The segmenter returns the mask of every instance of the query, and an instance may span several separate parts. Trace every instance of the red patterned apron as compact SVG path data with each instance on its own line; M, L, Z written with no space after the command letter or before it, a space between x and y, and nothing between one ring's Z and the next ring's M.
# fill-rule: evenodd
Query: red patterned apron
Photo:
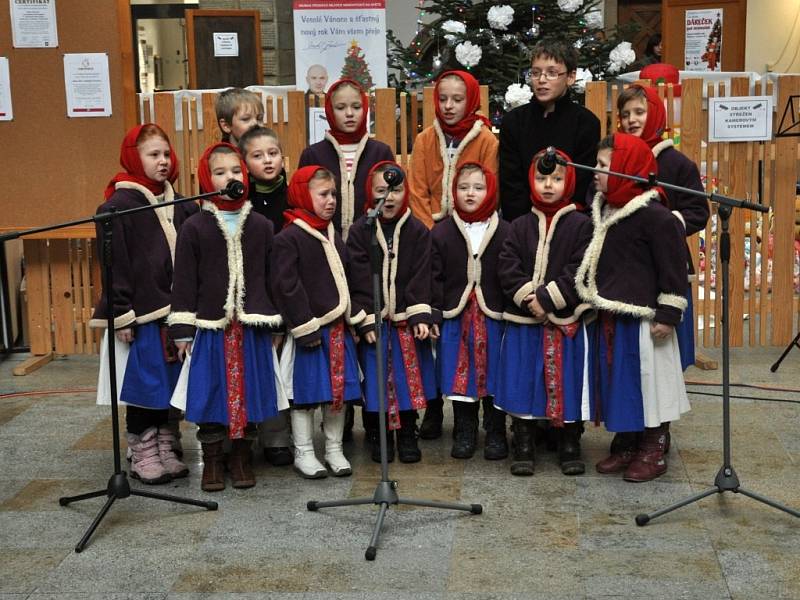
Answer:
M224 331L224 357L226 370L228 418L229 422L228 433L230 439L243 439L245 435L245 430L247 423L247 417L244 388L244 357L243 326L238 320L233 319Z
M474 288L469 296L466 307L462 313L461 320L461 329L456 370L453 386L453 394L466 396L467 392L469 376L469 338L471 330L474 335L474 354L473 358L476 376L476 385L479 399L487 395L486 387L487 375L487 334L486 321L478 303Z
M579 329L580 324L576 322L568 325L555 325L549 323L543 326L544 330L543 342L544 346L544 374L547 400L545 413L555 427L562 427L564 423L563 414L564 409L563 390L563 349L564 337L573 338Z
M426 401L415 341L411 327L403 321L393 324L398 334L401 352L412 409L418 410L426 408ZM387 411L389 430L396 430L401 428L400 416L392 354L391 329L386 328L389 336L387 347L387 376L386 381Z

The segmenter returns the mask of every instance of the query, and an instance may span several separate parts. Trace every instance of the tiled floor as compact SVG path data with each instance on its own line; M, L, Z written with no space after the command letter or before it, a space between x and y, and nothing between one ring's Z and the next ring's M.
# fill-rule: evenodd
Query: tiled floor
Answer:
M192 471L189 479L158 488L166 493L218 500L218 512L140 498L117 501L82 554L72 549L102 504L102 498L59 507L58 497L103 488L112 468L109 408L95 407L91 391L96 379L96 358L72 357L55 361L36 373L19 379L10 375L17 357L0 364L0 394L56 391L49 395L0 396L0 600L56 598L115 599L349 599L676 598L723 599L800 598L800 520L736 494L715 495L637 528L634 515L658 508L709 487L721 463L721 411L718 397L691 394L693 411L674 426L669 473L653 483L633 484L589 470L584 477L562 477L553 454L541 451L533 478L513 478L506 461L456 460L449 457L449 414L444 439L423 443L423 463L390 466L401 496L484 504L483 515L403 507L390 508L381 535L377 560L366 563L363 555L378 511L373 505L307 512L306 501L372 496L381 470L365 456L360 427L347 451L356 471L350 478L309 481L257 459L258 487L206 495L199 491L200 458L191 425L185 425L186 456ZM800 394L734 388L734 394L770 398L774 401L733 399L733 463L745 487L800 509ZM768 371L777 349L733 351L732 381L800 388L800 351L794 350L776 375ZM603 457L610 435L590 425L582 443L589 464ZM718 381L721 373L689 370L688 381ZM694 391L719 392L719 388L688 386Z

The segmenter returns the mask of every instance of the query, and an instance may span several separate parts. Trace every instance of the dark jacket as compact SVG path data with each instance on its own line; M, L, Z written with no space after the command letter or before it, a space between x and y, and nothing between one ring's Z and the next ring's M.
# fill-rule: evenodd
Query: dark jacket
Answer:
M681 224L660 201L656 191L647 191L634 198L621 208L608 212L602 192L596 195L592 205L593 236L576 275L576 288L581 298L598 309L672 325L678 324L687 305L686 296L687 267L684 258L685 237Z
M377 236L381 251L382 292L381 297L381 316L397 323L405 321L412 325L419 323L431 324L431 245L430 232L422 222L412 216L408 208L406 213L396 221L388 241L383 227L378 227ZM366 216L362 216L352 225L347 242L348 262L348 280L354 312L358 313L363 309L367 315L361 325L362 331L372 330L375 326L372 273L370 257L371 229L367 223Z
M310 165L318 165L331 171L335 176L338 195L336 211L332 221L337 231L346 239L348 231L354 220L364 212L367 176L373 165L381 161L395 161L395 155L386 143L369 139L368 134L359 142L356 152L353 174L349 181L342 181L342 173L346 173L344 158L338 143L328 132L325 139L306 148L300 156L298 168Z
M499 257L498 268L503 289L508 301L504 319L512 322L530 324L541 323L544 319L537 319L529 311L523 299L533 292L547 315L547 320L556 324L568 324L577 321L583 313L591 308L589 304L582 301L575 288L575 275L592 235L591 219L586 215L575 210L575 205L571 204L554 215L549 228L545 234L546 216L535 208L528 214L513 221Z
M330 223L324 235L300 220L296 220L276 236L271 262L273 298L290 332L300 345L308 345L321 339L320 328L342 317L350 324L357 325L365 318L364 312L351 315L350 296L346 275L346 250L341 237Z
M245 325L278 328L281 324L281 319L269 295L270 263L269 259L273 244L272 224L264 217L251 211L251 203L244 203L235 231L230 235L217 209L213 204L205 203L201 211L187 220L179 236L176 257L176 267L172 296L172 308L168 321L173 339L193 337L196 328L222 330L235 318Z
M573 101L568 91L565 96L556 101L554 111L545 116L544 107L534 99L529 104L516 108L505 115L500 126L499 163L500 198L503 218L509 221L530 212L530 190L528 180L528 172L533 156L542 149L553 146L568 154L574 162L592 167L596 166L596 148L600 138L600 124L598 118L589 110ZM582 202L594 174L589 171L577 170L576 188L573 197Z
M284 221L283 212L288 209L287 196L287 181L285 171L282 171L283 181L276 189L268 193L260 192L256 189L257 182L251 177L250 182L250 200L253 207L253 211L264 216L272 222L274 234L276 234L282 230L284 225Z
M432 231L433 251L433 318L435 323L440 323L442 319L457 318L466 306L470 294L474 288L481 312L492 319L501 320L504 306L504 298L498 271L498 261L500 252L509 230L509 224L499 218L497 213L493 214L480 248L468 251L468 235L458 214L453 215L437 223Z
M115 329L125 328L166 318L170 311L170 299L177 232L189 216L198 210L197 204L191 201L155 210L148 210L114 219L112 224L113 294ZM112 208L119 211L159 203L149 190L135 183L119 182L112 196L98 208L97 213L109 212ZM93 313L90 323L91 327L106 327L107 314L105 292L103 291ZM102 224L97 223L97 247L101 257L104 241ZM176 198L171 186L167 183L163 201L169 201Z

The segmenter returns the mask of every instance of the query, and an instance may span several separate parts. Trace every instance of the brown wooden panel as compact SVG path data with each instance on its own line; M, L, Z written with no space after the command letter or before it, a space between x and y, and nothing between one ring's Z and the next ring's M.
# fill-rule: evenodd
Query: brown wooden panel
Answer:
M423 129L433 124L433 121L435 117L434 106L434 87L429 87L423 88L423 106L422 111L423 115L422 126Z
M396 155L397 124L396 119L396 93L394 89L387 88L375 89L375 138L387 144Z
M221 134L216 117L215 103L216 103L217 94L208 92L202 94L203 130L203 135L201 139L201 155L205 148L221 140Z
M601 139L606 136L608 130L607 115L607 97L606 82L590 82L586 84L585 105L589 110L597 116L600 121L601 133Z
M51 332L51 312L49 288L49 270L47 244L46 240L24 240L23 245L26 264L26 277L28 312L28 328L31 353L37 355L43 355L51 352L53 348Z
M306 146L307 132L305 115L307 114L305 93L298 91L291 91L287 93L288 104L287 108L289 117L292 121L292 126L288 128L286 138L283 142L286 155L286 159L287 171L292 172L296 169L298 164L300 155Z
M50 254L50 278L55 349L57 354L71 354L76 352L74 327L75 315L73 311L72 285L71 280L70 240L51 240L49 244Z
M409 156L408 155L408 94L405 92L401 92L399 96L400 120L400 132L399 136L400 140L400 150L399 148L400 162L401 166L406 170L408 169Z

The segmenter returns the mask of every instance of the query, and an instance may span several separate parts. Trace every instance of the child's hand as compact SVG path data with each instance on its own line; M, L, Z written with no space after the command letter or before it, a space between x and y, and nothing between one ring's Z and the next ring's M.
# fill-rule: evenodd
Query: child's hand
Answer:
M650 328L652 337L657 340L664 340L668 338L672 335L674 331L674 326L662 323L652 323Z
M365 333L363 337L366 342L370 344L374 344L376 341L376 334L374 330L370 330Z
M280 349L283 343L284 339L284 335L282 334L272 334L272 344L275 349Z
M423 323L418 323L413 326L413 331L415 339L423 340L428 338L430 331L428 325Z
M439 338L440 336L440 330L438 324L433 324L430 328L430 338L435 340Z
M127 343L131 343L134 339L133 328L126 328L120 329L115 331L116 338L121 342Z
M191 354L192 348L192 341L176 341L175 344L177 349L178 359L182 362L184 361L186 356Z
M352 336L356 344L360 341L360 337L355 327L353 326L349 326L349 329Z
M522 300L527 304L529 312L537 318L544 318L546 315L546 313L537 299L535 294L530 294Z

